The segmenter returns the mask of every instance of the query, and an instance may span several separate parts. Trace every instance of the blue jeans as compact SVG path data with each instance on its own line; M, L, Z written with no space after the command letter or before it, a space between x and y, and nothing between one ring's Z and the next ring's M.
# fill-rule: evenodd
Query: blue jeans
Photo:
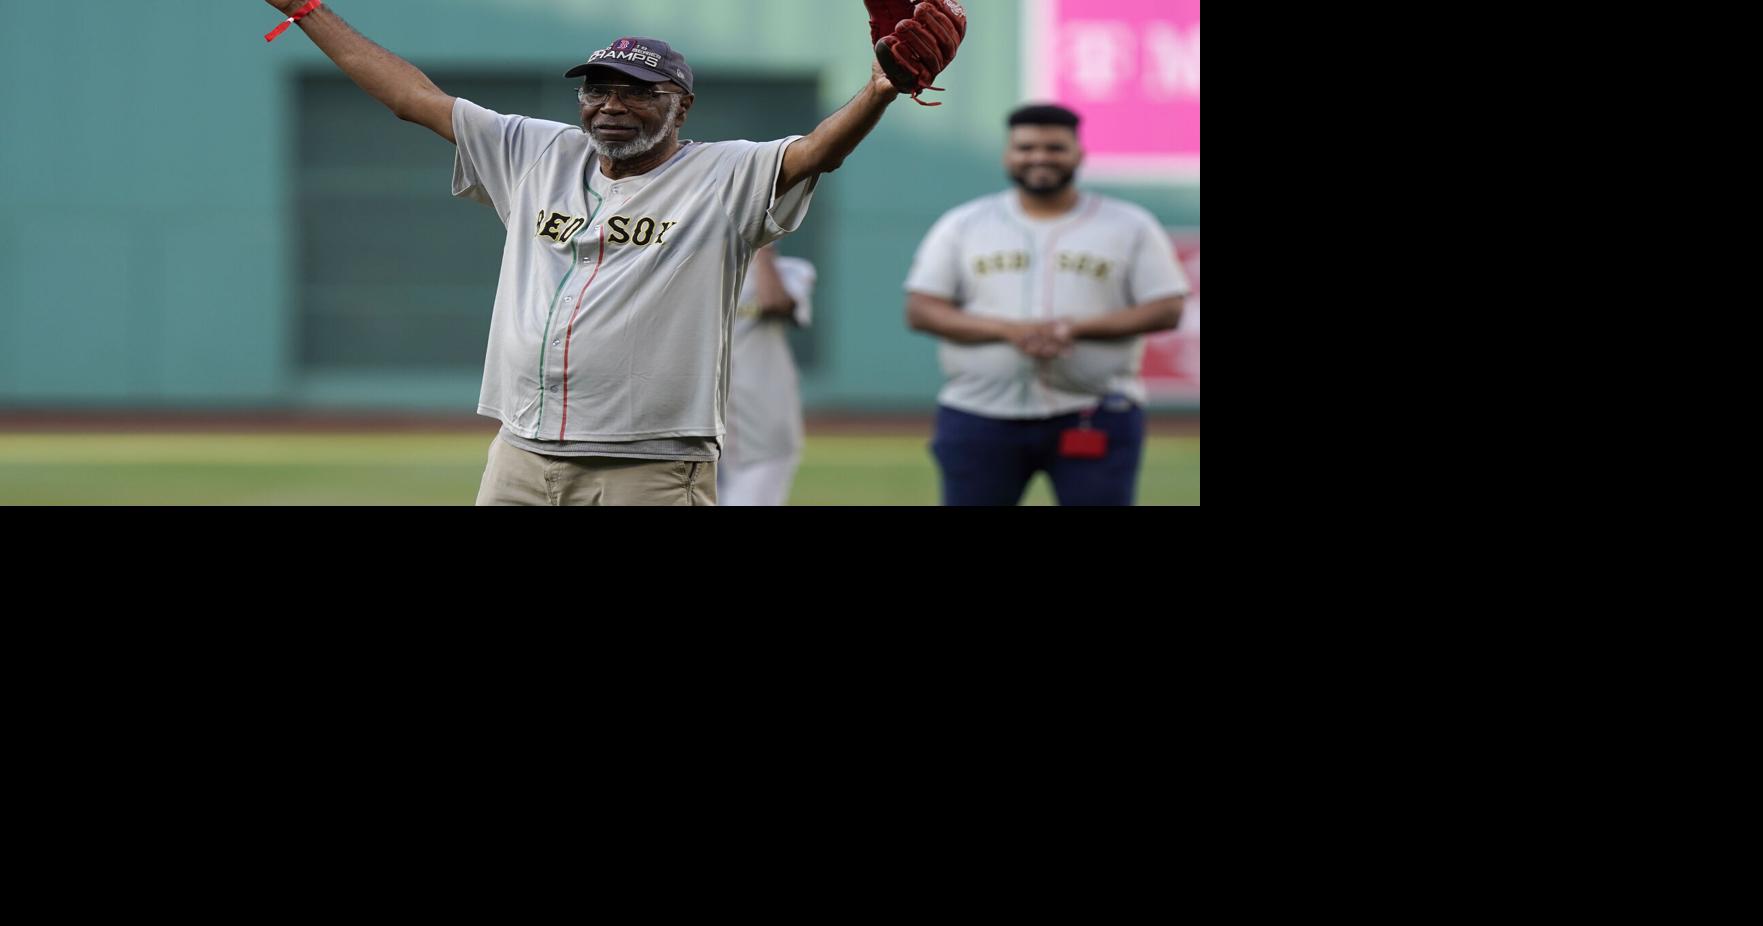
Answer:
M1138 472L1143 453L1145 422L1142 407L1116 399L1105 402L1091 417L1090 426L1107 434L1107 454L1101 459L1073 459L1059 456L1060 433L1080 425L1081 412L1045 419L994 419L939 406L931 449L941 469L944 506L997 506L1018 504L1035 472L1047 471L1059 504L1067 506L1125 506L1134 504ZM1123 404L1126 410L1110 411L1107 406Z

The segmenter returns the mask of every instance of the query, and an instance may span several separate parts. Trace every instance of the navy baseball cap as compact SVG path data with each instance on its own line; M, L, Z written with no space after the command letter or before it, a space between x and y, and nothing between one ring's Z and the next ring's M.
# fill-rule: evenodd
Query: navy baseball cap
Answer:
M683 87L687 93L692 92L693 72L682 55L665 42L657 39L644 37L624 37L613 42L604 49L595 51L586 62L568 71L564 76L568 78L581 77L594 68L607 68L649 82L655 83L673 81Z

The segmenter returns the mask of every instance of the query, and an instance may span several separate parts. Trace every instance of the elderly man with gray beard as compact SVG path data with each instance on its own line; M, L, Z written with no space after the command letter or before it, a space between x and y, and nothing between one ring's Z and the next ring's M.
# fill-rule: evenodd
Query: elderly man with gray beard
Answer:
M754 253L800 226L820 175L838 168L900 93L878 64L857 96L808 134L771 141L691 142L678 136L693 106L693 72L681 53L662 40L637 35L618 38L563 75L578 79L579 126L501 114L445 93L413 66L354 31L327 3L297 18L297 24L343 72L402 119L425 126L457 146L452 193L494 208L507 230L478 411L501 422L476 499L479 505L713 505L716 500L716 466L725 429L730 333L738 296ZM306 0L266 0L293 19Z

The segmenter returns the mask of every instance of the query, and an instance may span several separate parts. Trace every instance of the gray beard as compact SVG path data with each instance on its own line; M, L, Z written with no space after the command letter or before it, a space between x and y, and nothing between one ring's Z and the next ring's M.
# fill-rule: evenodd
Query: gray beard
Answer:
M674 128L674 120L678 113L680 105L680 97L676 95L669 95L669 105L664 118L654 132L645 136L640 136L627 142L609 144L603 147L589 134L599 153L606 158L615 162L626 161L645 155L667 138Z

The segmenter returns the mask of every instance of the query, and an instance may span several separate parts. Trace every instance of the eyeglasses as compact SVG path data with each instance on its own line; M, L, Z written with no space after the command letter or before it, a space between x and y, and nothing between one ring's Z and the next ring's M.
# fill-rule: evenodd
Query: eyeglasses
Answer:
M582 86L576 92L577 99L583 105L600 105L608 102L615 93L626 103L642 105L653 104L660 95L684 95L683 92L659 90L652 86L644 85L609 85L595 84Z

